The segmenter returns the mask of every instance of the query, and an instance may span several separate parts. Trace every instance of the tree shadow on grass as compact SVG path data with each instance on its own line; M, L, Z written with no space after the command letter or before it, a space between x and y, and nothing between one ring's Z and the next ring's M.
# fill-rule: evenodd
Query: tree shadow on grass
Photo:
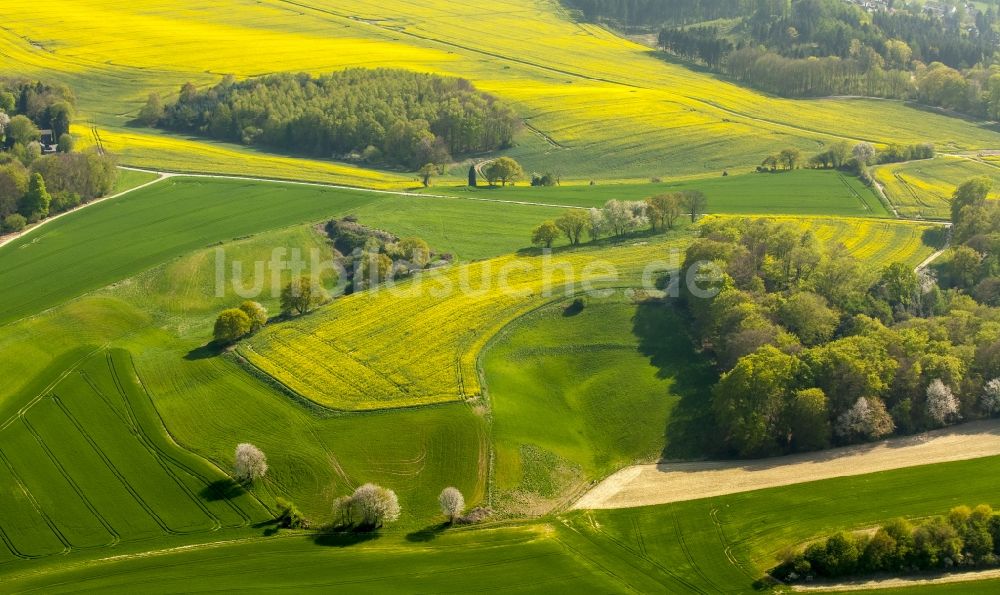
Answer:
M702 458L714 454L718 449L710 403L711 388L719 378L708 358L695 350L685 312L673 302L649 301L638 305L633 321L633 332L639 340L639 349L658 370L657 377L672 379L671 392L680 399L670 412L665 432L666 442L661 456L666 459L681 459Z
M314 544L327 547L348 547L370 541L376 540L380 538L380 533L376 530L358 529L337 531L334 530L321 532L314 537Z
M446 522L442 522L442 523L429 526L419 530L406 534L406 540L412 542L428 542L434 539L450 525Z
M200 496L206 500L213 501L232 499L244 494L246 490L243 485L230 478L224 478L212 482L203 488L200 492Z
M212 358L217 356L223 352L223 349L218 346L214 341L207 344L191 350L184 357L185 360L193 361Z

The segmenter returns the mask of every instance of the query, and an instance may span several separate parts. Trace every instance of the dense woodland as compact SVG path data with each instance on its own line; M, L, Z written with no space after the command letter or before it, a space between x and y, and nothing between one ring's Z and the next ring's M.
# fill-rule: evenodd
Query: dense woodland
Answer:
M714 280L719 294L707 300L688 295L684 303L695 321L694 330L699 346L713 356L721 376L712 396L712 413L726 454L751 457L817 449L921 431L1000 413L1000 309L970 297L986 293L984 287L1000 287L994 252L976 252L968 243L983 249L1000 226L955 232L966 243L953 251L960 265L946 265L969 275L957 286L952 271L939 286L933 275L898 262L873 273L838 244L825 245L794 225L770 220L722 219L703 223L700 236L687 251L685 269L710 261L718 266ZM956 201L968 216L979 217L978 209L995 209L985 205L986 181L976 180L956 190ZM977 268L969 267L961 255L970 251ZM1000 220L992 211L988 220Z
M428 164L446 164L457 156L509 148L521 122L511 109L489 95L477 91L468 80L390 69L350 69L317 78L304 74L276 74L238 82L231 76L211 88L200 90L190 83L184 85L176 102L163 107L159 96L152 95L140 114L140 122L173 130L194 132L219 139L315 156L362 160L370 164L401 166L414 170Z
M68 210L110 191L118 174L113 158L93 150L74 152L74 138L68 133L74 110L75 98L71 90L63 85L52 85L36 81L0 79L0 202L0 233L21 231L27 224L36 222L53 214ZM52 130L52 135L43 146L41 130Z
M964 3L927 5L910 2L876 2L872 12L844 0L806 0L708 3L692 0L649 2L622 0L572 0L568 3L580 9L585 17L660 30L659 45L667 52L705 65L750 86L782 96L803 97L838 95L858 95L912 100L981 117L1000 118L1000 65L995 62L1000 35L997 31L997 9L993 5L969 11Z

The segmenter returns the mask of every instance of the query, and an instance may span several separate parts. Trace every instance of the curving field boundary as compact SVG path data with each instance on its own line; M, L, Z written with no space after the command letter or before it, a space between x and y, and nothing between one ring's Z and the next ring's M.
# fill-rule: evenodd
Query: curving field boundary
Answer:
M678 502L833 478L860 475L902 468L1000 455L1000 419L975 422L909 437L891 439L871 444L831 449L817 453L809 453L749 461L664 462L627 467L605 479L581 497L571 508L578 509L617 509Z

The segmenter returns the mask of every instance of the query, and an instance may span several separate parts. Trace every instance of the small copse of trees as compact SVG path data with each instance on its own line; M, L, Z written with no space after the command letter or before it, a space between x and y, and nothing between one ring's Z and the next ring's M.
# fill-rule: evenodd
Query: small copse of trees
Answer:
M946 517L938 516L916 522L898 518L881 525L872 533L857 533L841 532L811 544L801 552L790 556L779 566L771 571L772 576L787 582L807 581L816 578L839 578L878 573L910 573L914 571L943 571L1000 566L1000 518L989 505L983 504L972 509L967 506L955 507Z

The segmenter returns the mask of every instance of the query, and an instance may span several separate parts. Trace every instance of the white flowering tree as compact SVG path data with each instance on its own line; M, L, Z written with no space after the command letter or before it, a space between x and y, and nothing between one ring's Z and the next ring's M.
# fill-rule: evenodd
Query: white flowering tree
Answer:
M237 479L244 482L252 482L263 478L268 469L266 457L262 451L254 445L249 443L241 443L236 447L235 456L234 473Z
M935 379L929 385L926 392L927 399L926 402L927 414L933 421L939 425L946 425L957 420L959 416L959 404L957 399L950 388L939 379Z
M983 393L980 398L980 404L982 408L989 416L1000 412L1000 378L995 378L986 383Z
M454 523L456 518L464 512L465 504L464 497L458 489L453 487L448 487L443 490L439 496L439 502L442 514L448 518L450 523Z
M393 491L371 483L367 483L356 489L351 497L353 505L359 514L364 525L372 527L379 527L386 523L394 522L399 518L401 511L397 496Z
M834 430L839 437L850 439L877 439L891 434L895 426L882 401L876 398L860 397L853 406L838 417Z

